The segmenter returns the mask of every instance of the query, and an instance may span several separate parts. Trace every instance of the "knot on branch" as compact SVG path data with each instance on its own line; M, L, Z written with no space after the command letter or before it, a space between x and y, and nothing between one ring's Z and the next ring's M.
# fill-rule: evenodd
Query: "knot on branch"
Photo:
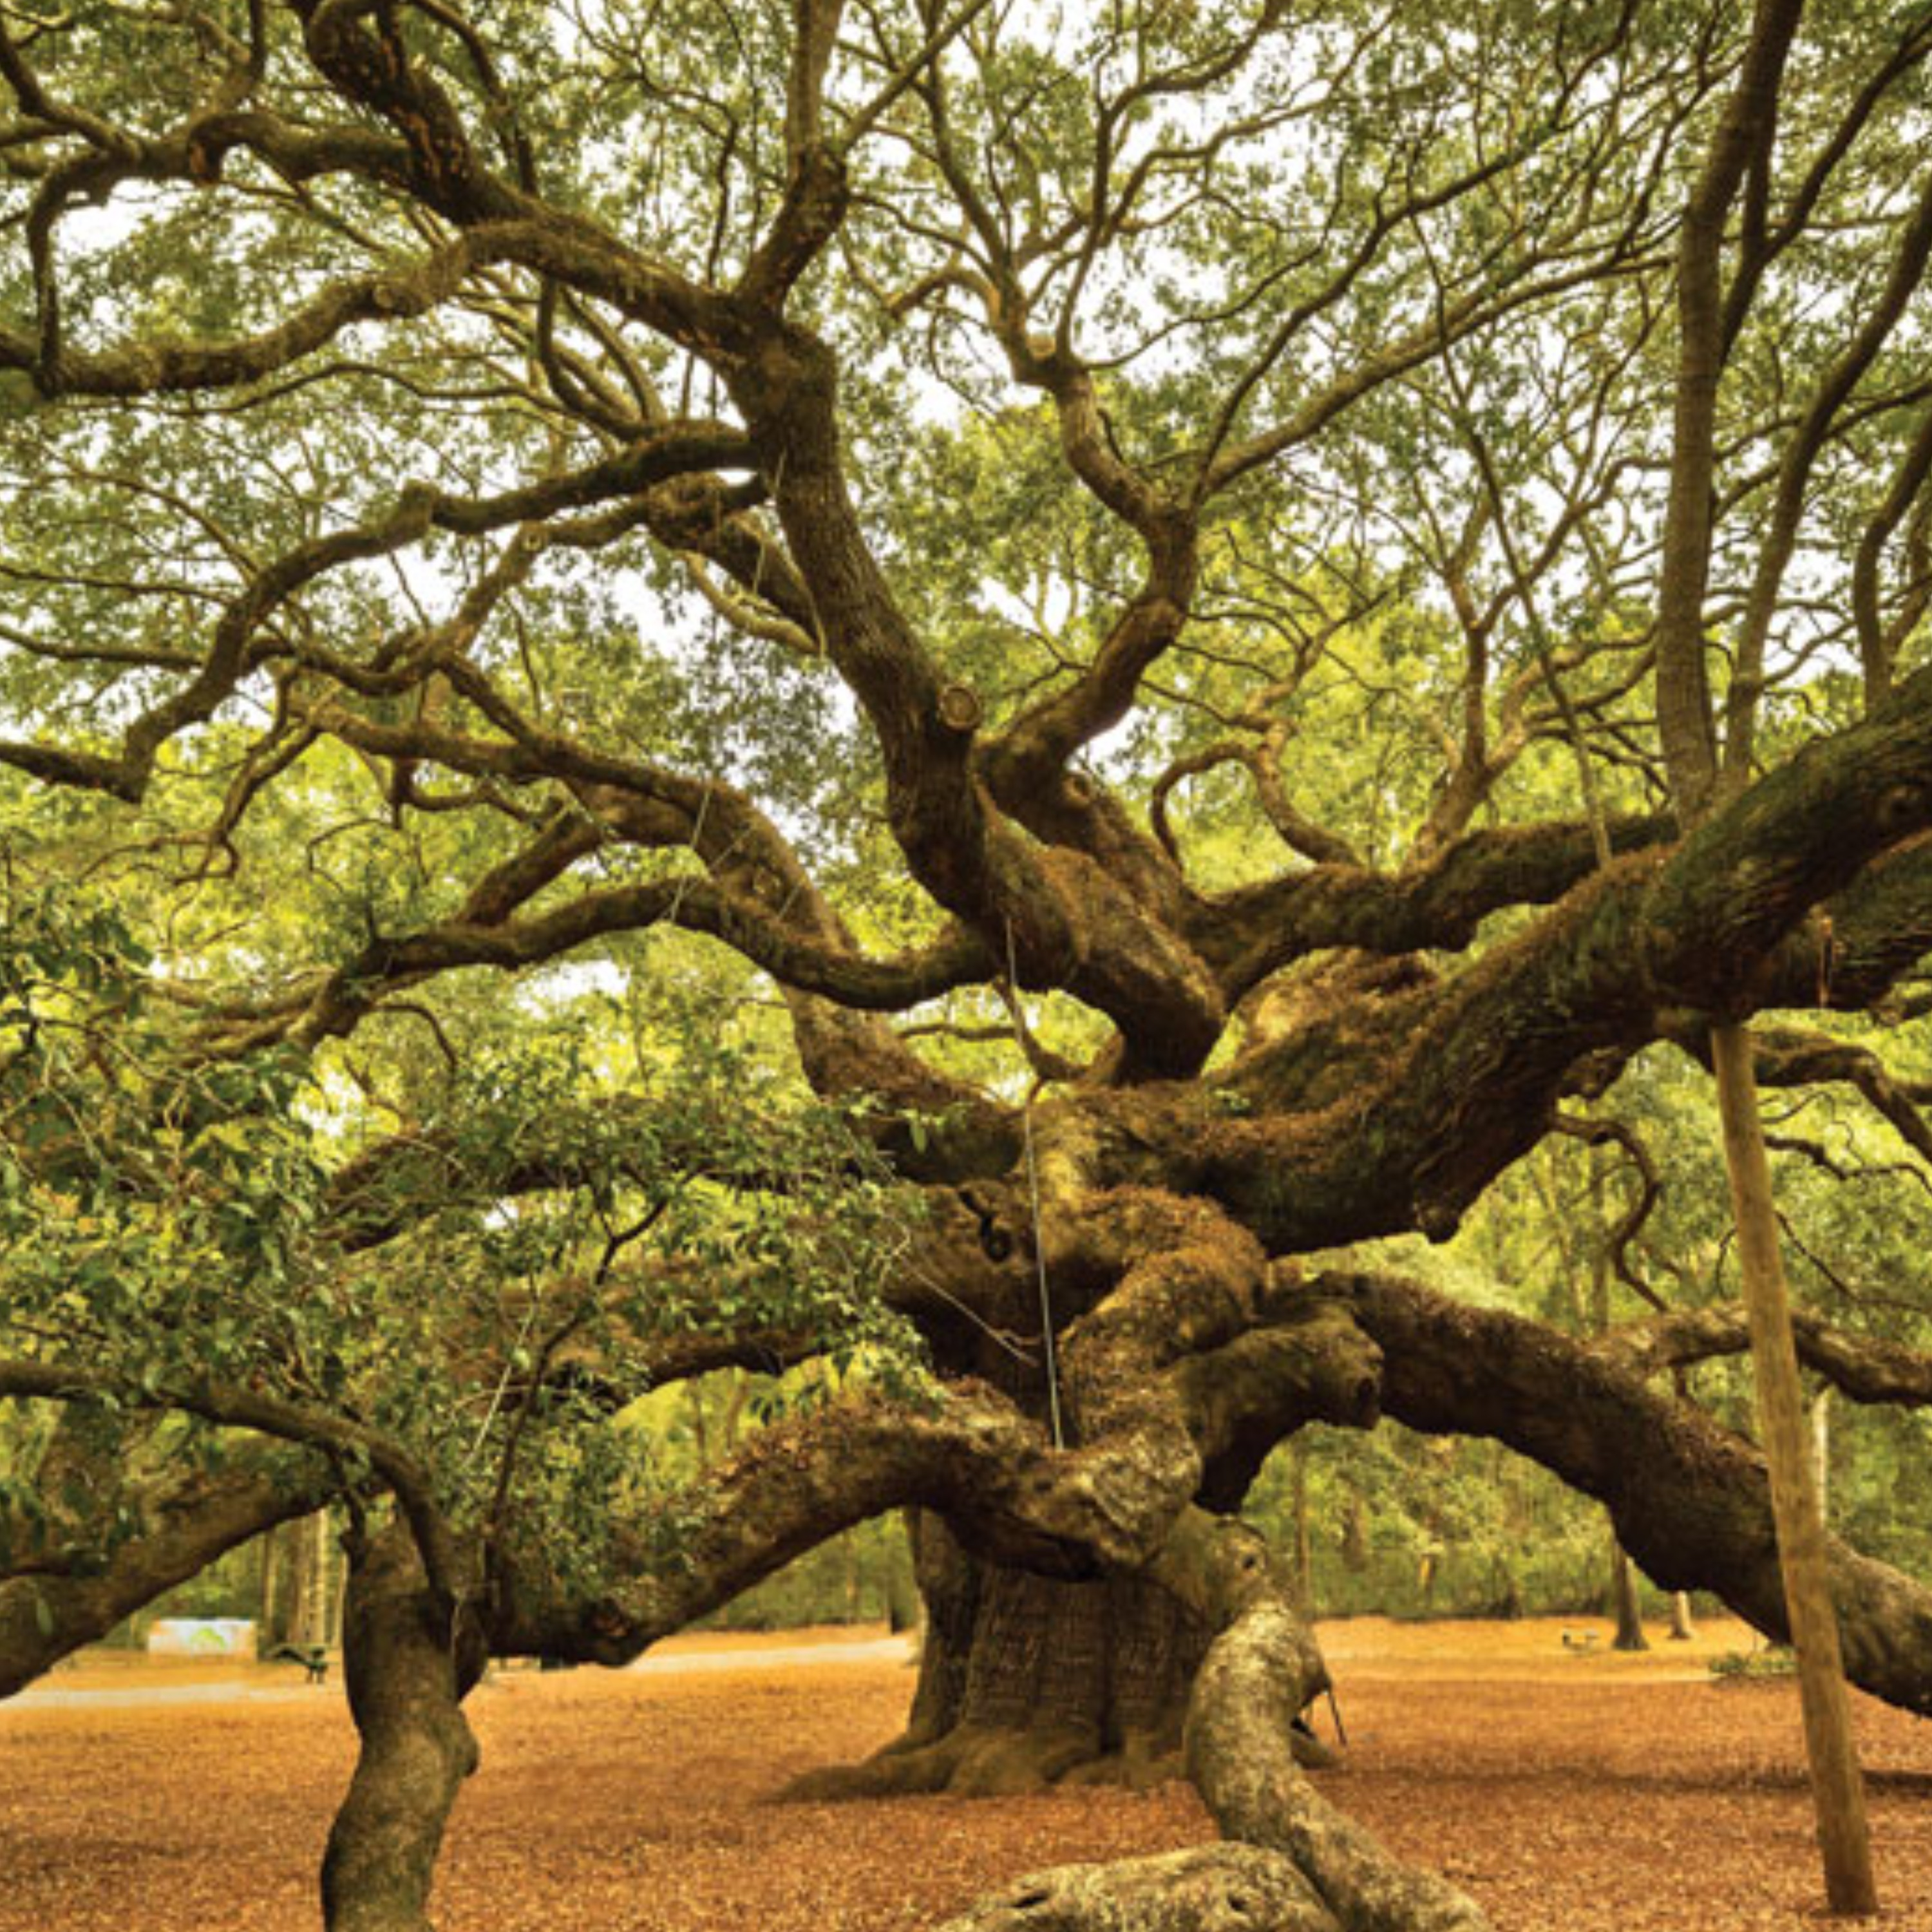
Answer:
M1890 788L1880 796L1874 816L1882 833L1899 836L1922 828L1932 815L1932 795L1924 786L1900 784Z
M976 692L970 686L959 681L946 684L939 693L937 708L940 721L949 731L962 736L968 736L976 731L983 721L983 706Z
M190 182L196 188L206 189L220 184L229 142L204 128L196 127L188 132L184 149L185 168Z
M977 1238L982 1252L992 1262L1001 1263L1012 1257L1019 1244L1016 1229L1018 1226L1015 1204L1004 1189L983 1182L963 1186L957 1190L958 1198L977 1221Z
M428 534L442 497L436 485L419 479L405 483L398 495L391 528L400 542L413 541Z

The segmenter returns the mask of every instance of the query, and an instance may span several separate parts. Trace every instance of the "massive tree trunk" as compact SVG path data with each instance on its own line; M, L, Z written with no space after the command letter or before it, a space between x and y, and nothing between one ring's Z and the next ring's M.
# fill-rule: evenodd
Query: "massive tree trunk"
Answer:
M818 1770L796 1781L793 1796L821 1797L944 1790L961 1795L1000 1795L1030 1790L1056 1781L1126 1783L1138 1787L1181 1773L1182 1730L1195 1673L1207 1648L1208 1634L1199 1616L1156 1582L1136 1577L1066 1582L1010 1567L963 1549L937 1513L919 1511L913 1517L916 1575L926 1613L916 1690L905 1733L860 1765Z
M982 1904L945 1932L1191 1932L1210 1926L1256 1927L1258 1932L1486 1932L1488 1922L1472 1902L1441 1879L1401 1865L1366 1831L1330 1806L1312 1787L1296 1759L1293 1719L1328 1681L1319 1653L1292 1602L1292 1578L1246 1527L1195 1508L1184 1512L1152 1570L1215 1632L1190 1699L1185 1744L1187 1769L1226 1842L1208 1850L1034 1874Z

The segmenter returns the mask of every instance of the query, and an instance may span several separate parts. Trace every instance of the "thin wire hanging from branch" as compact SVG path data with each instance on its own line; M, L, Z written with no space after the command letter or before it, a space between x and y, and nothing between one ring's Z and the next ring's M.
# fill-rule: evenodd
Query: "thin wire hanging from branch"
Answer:
M1030 1082L1022 1104L1023 1145L1030 1196L1033 1239L1040 1304L1043 1359L1052 1438L1055 1449L1064 1449L1065 1444L1058 1382L1057 1342L1040 1223L1040 1197L1031 1111L1036 1082ZM1017 1015L1019 1004L1016 952L1011 922L1005 921L1010 993ZM1024 1026L1024 1014L1018 1015L1020 1025Z

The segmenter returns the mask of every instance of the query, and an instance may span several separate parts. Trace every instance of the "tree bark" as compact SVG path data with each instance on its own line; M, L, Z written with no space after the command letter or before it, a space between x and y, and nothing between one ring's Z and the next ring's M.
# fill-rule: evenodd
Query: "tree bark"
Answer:
M1196 1932L1224 1927L1244 1932L1340 1932L1340 1923L1293 1864L1276 1852L1255 1846L1223 1843L1110 1864L1064 1866L1024 1876L941 1928L941 1932Z
M1831 1408L1832 1390L1828 1386L1820 1389L1812 1406L1810 1418L1813 1467L1820 1522L1828 1526L1830 1511L1832 1450Z
M260 1584L258 1598L258 1644L260 1653L265 1655L286 1637L287 1594L280 1574L283 1541L282 1526L278 1525L265 1532L256 1543L260 1566Z
M328 1932L429 1932L428 1901L445 1826L460 1786L478 1760L475 1740L460 1706L485 1660L479 1640L454 1625L450 1610L428 1588L412 1546L401 1528L393 1527L352 1550L344 1634L344 1672L362 1748L352 1783L331 1831L322 1868L322 1892Z
M319 1510L298 1526L290 1641L301 1648L326 1648L332 1631L331 1576L334 1555L328 1511Z
M1294 1718L1329 1681L1311 1631L1292 1606L1291 1582L1252 1529L1192 1507L1184 1510L1148 1573L1215 1632L1191 1696L1184 1742L1188 1771L1227 1843L1211 1850L1038 1874L983 1904L944 1932L1204 1932L1207 1927L1255 1927L1257 1932L1487 1932L1488 1922L1472 1902L1442 1880L1401 1864L1366 1830L1329 1805L1306 1777L1294 1750Z

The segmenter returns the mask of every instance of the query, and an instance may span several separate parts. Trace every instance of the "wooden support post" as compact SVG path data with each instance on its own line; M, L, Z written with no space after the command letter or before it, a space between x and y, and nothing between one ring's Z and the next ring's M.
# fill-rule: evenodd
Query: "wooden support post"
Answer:
M1830 1599L1822 1520L1816 1487L1757 1098L1750 1031L1743 1025L1715 1024L1710 1032L1726 1160L1733 1200L1750 1330L1760 1428L1767 1461L1788 1618L1796 1650L1819 1836L1831 1910L1840 1915L1870 1914L1877 1910L1862 1776L1852 1734L1835 1610Z

